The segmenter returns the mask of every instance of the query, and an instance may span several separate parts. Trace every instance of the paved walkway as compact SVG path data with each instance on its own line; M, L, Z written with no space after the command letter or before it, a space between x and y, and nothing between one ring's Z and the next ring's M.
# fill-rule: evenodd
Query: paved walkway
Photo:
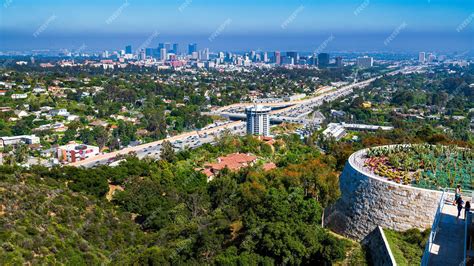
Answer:
M446 202L443 208L437 234L432 247L429 261L429 265L439 265L443 266L454 265L459 265L462 263L464 254L463 247L464 249L464 209L461 213L461 219L457 219L457 208L449 202Z

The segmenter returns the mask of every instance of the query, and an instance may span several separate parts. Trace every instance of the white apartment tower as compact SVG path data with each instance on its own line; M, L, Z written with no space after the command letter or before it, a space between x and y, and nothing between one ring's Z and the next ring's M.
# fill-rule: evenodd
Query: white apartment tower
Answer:
M160 57L161 61L166 61L167 59L167 52L166 48L161 48L160 51Z
M270 134L270 123L269 114L271 110L271 107L266 107L259 105L254 106L246 108L247 124L247 134L267 136L271 135Z

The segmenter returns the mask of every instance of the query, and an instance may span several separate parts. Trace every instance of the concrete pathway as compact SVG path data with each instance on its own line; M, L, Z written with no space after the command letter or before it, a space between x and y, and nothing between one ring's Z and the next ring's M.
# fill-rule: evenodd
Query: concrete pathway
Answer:
M449 202L446 202L443 208L436 236L432 247L429 261L429 265L437 266L438 265L444 266L453 265L462 265L464 253L464 228L465 224L464 219L464 210L462 210L460 219L457 219L457 208Z

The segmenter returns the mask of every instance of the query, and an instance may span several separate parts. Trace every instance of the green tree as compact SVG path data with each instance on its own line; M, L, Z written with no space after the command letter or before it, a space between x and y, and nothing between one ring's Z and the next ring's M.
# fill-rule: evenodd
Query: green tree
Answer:
M167 141L163 141L160 154L160 158L168 162L174 162L176 158L176 155L173 147L171 143L171 142Z

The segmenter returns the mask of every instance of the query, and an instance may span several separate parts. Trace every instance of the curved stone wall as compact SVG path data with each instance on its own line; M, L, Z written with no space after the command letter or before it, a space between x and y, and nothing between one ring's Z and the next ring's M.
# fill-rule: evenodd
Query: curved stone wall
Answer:
M423 229L431 227L438 205L439 200L442 192L403 185L384 179L364 170L357 158L366 152L366 150L360 150L350 156L340 177L340 182L341 198L332 206L326 209L324 221L325 225L337 232L341 234L355 239L362 240L375 228L379 226L396 230L406 230L412 228L418 228Z

